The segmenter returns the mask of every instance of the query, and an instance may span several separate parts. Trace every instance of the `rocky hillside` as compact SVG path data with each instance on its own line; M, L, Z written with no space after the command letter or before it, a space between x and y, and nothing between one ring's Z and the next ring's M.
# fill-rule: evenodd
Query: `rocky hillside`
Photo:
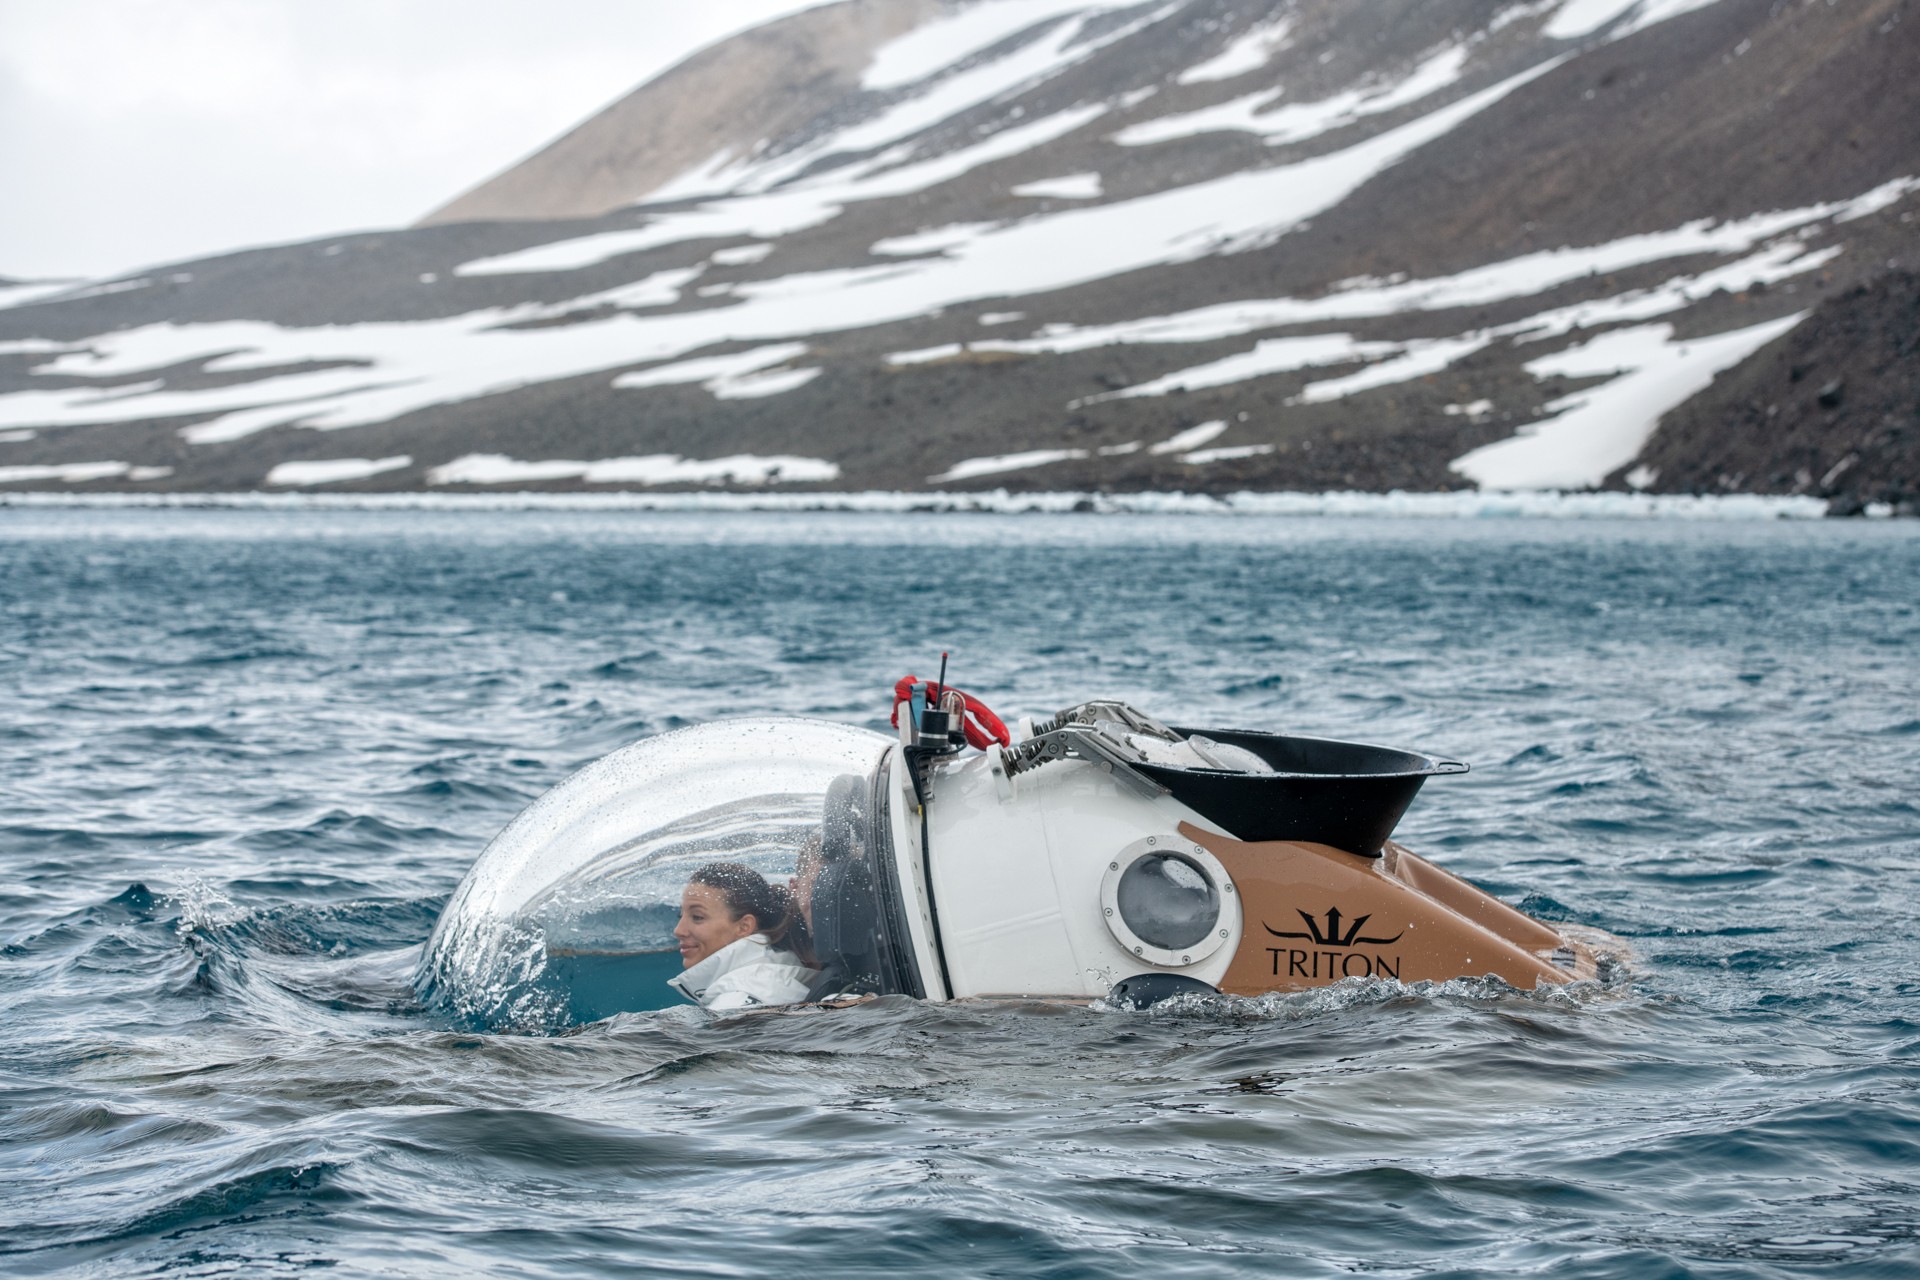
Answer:
M1914 217L1920 206L1920 22L1912 0L1079 0L843 0L701 53L411 228L231 254L71 288L0 287L0 486L164 490L686 487L1276 490L1618 487L1818 494L1846 509L1920 495Z

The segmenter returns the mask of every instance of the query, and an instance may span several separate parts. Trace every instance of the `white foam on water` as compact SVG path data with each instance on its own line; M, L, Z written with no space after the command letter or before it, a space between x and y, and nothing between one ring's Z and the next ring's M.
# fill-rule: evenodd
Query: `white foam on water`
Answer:
M1024 198L1083 199L1095 199L1103 194L1102 178L1098 172L1085 172L1076 174L1024 183L1010 188L1010 195Z
M381 459L345 458L283 462L273 467L266 476L265 483L270 486L307 486L357 481L412 465L412 458L406 454Z
M1292 22L1291 17L1283 16L1254 26L1233 39L1214 57L1188 67L1176 76L1176 83L1184 85L1235 78L1266 66L1274 55L1288 45Z
M1672 326L1659 324L1610 331L1588 342L1529 363L1526 367L1536 378L1557 375L1584 377L1612 375L1610 382L1567 396L1546 406L1560 415L1521 426L1513 437L1471 451L1450 464L1452 469L1487 490L1576 489L1599 485L1609 474L1633 461L1665 413L1706 387L1716 375L1792 329L1808 313L1804 312L1732 332L1684 341L1674 340Z

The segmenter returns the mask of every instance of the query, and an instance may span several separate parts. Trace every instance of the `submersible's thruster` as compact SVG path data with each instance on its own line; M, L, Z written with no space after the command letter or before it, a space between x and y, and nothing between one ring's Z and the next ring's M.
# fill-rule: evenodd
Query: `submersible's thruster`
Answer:
M718 721L645 739L590 764L534 802L490 843L451 900L429 945L422 978L474 1015L581 1021L660 1005L678 957L668 949L679 889L694 868L717 859L745 863L776 879L792 873L802 847L817 844L819 871L810 893L812 939L824 972L814 998L877 993L928 998L1101 998L1139 1005L1184 991L1253 995L1369 978L1411 983L1493 974L1520 989L1596 976L1597 954L1583 942L1529 917L1390 840L1395 826L1428 777L1466 772L1460 762L1359 743L1236 730L1168 726L1118 701L1090 701L1011 731L961 691L909 678L897 687L897 738L821 720L777 718Z

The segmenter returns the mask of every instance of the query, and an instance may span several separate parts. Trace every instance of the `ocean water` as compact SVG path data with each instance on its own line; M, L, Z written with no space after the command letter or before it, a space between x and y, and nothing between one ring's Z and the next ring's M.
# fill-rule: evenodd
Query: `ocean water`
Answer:
M1920 531L1912 522L1730 523L1057 515L0 509L0 1272L16 1276L399 1275L1909 1276L1920 1272ZM1399 830L1404 842L1545 918L1611 930L1635 955L1614 981L1535 994L1484 982L1421 987L1355 981L1323 992L1147 1011L881 1002L846 1011L720 1020L680 1007L543 1035L466 1029L415 996L412 973L440 907L490 834L570 769L637 737L717 716L800 712L882 727L890 684L949 648L953 679L1010 716L1115 694L1169 719L1379 741L1472 761L1472 775L1430 783Z

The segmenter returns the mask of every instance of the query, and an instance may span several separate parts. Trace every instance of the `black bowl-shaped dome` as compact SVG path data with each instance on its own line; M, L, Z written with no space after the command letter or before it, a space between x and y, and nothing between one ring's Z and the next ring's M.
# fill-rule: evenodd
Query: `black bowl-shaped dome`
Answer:
M1244 841L1287 840L1323 844L1365 856L1377 856L1427 777L1467 772L1467 765L1418 753L1359 743L1245 731L1175 727L1181 735L1201 734L1217 742L1243 748L1262 758L1276 772L1260 774L1142 764L1133 767L1169 789L1173 797Z

